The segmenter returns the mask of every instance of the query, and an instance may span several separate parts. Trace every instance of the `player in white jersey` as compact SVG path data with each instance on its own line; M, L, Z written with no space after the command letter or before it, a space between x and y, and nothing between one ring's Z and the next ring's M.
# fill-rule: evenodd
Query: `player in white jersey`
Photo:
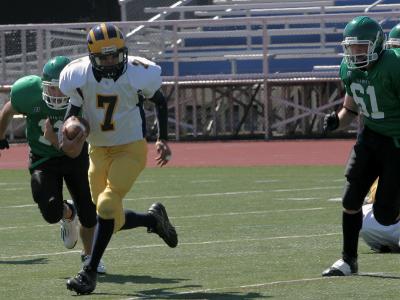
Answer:
M377 252L400 252L400 248L399 244L400 238L400 222L392 225L386 226L382 225L378 223L374 216L373 209L373 203L375 200L375 195L377 186L377 182L376 180L371 189L369 199L367 204L363 205L362 209L363 213L363 219L362 228L360 232L360 236L366 243L371 249Z
M71 103L75 106L83 108L83 116L89 121L91 127L91 132L87 139L91 146L111 146L125 144L135 141L143 140L142 121L139 105L140 100L139 97L151 98L159 89L161 85L161 68L145 58L129 56L125 72L119 76L117 82L112 78L103 78L98 82L92 70L92 64L88 57L81 58L71 62L61 75L62 80L60 84L60 88L71 96ZM98 101L87 101L86 99L95 99ZM85 97L81 97L80 93Z
M176 247L178 242L176 231L169 221L165 207L160 203L153 203L146 213L139 213L123 208L122 201L145 166L147 158L147 144L145 138L145 122L143 104L145 98L155 103L159 130L159 135L156 145L158 154L157 161L161 167L170 160L171 151L167 143L167 103L161 91L161 68L152 62L140 57L128 57L128 52L123 35L118 27L109 23L101 23L90 30L87 36L89 57L76 60L67 65L60 76L60 90L71 99L65 118L79 114L81 109L90 126L90 133L88 137L90 162L89 179L93 202L96 204L98 222L90 260L78 274L67 281L67 288L81 294L89 294L95 289L97 279L95 270L113 234L117 231L139 227L147 227L149 232L157 233L169 247ZM72 140L68 140L64 129L61 144L63 152L72 157L79 154L86 136L82 133Z

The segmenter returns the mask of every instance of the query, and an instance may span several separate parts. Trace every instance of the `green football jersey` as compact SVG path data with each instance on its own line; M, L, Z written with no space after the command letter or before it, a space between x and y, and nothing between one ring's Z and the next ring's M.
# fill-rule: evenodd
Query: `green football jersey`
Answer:
M362 115L365 126L376 132L386 136L400 138L400 49L394 50L384 50L379 60L374 64L370 70L364 71L358 69L350 70L347 66L343 60L340 67L340 76L345 86L346 91L356 102Z
M34 75L30 75L21 78L14 83L11 89L10 97L12 106L17 112L26 116L26 133L29 146L31 152L38 156L50 158L64 155L62 151L57 150L48 140L44 138L45 121L49 117L55 131L57 131L62 125L66 109L60 110L50 109L42 98L42 81L40 77Z

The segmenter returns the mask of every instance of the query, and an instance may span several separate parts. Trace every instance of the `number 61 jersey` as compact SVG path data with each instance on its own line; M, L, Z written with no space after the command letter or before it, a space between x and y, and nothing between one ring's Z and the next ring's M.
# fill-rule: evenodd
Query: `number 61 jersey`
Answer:
M88 57L81 58L73 61L63 69L60 75L60 88L63 93L70 97L70 103L75 106L82 107L83 117L87 119L90 125L91 131L87 141L93 146L110 146L126 144L144 138L142 128L142 119L138 105L140 95L146 98L151 98L154 94L161 86L162 81L161 76L161 68L149 60L139 57L129 56L126 71L115 80L110 78L96 78Z
M340 68L340 76L345 86L346 91L348 95L352 96L363 116L364 125L372 130L383 135L400 138L400 50L392 50L384 50L370 70L348 69L346 63L342 62Z

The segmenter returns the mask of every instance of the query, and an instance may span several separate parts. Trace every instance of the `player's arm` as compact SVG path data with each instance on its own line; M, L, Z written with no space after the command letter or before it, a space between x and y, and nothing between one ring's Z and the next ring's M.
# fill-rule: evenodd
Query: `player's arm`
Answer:
M155 145L158 156L155 158L159 166L163 166L168 163L171 158L172 153L167 143L168 137L168 110L166 98L163 94L159 88L155 93L149 100L155 104L157 122L158 130L158 134L157 141Z
M63 126L60 133L59 141L60 149L68 156L72 158L76 158L81 152L86 139L86 135L82 131L73 139L69 139L66 134L66 130ZM70 101L69 105L68 105L66 113L64 117L64 121L68 119L69 117L74 116L78 116L81 110L81 107L70 103L74 101Z
M324 122L323 126L324 132L331 131L344 128L350 124L354 119L354 118L358 116L358 107L352 96L346 93L344 98L344 102L342 107L339 112L333 112L329 114L324 117Z
M6 138L5 134L9 124L10 124L12 119L14 115L19 113L12 107L11 101L7 101L9 102L6 102L2 109L0 113L0 149L2 150L7 148L8 150L9 146L8 141Z

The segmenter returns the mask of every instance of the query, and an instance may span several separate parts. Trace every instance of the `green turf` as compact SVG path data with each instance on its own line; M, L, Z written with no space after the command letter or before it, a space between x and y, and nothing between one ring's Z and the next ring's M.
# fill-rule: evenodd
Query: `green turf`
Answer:
M169 249L155 234L147 234L143 228L118 233L114 236L104 257L109 274L100 278L95 293L85 299L309 299L397 299L399 292L399 256L374 254L360 240L359 254L360 276L327 279L320 276L322 270L338 259L341 249L341 203L333 200L340 198L343 188L343 167L270 167L248 168L169 168L145 170L125 200L125 207L144 212L156 200L165 204L179 235L180 245L175 249ZM45 224L31 198L28 171L4 171L0 172L1 201L0 206L0 299L65 299L75 295L65 288L65 280L80 270L79 245L72 251L64 248L59 237L59 226Z

